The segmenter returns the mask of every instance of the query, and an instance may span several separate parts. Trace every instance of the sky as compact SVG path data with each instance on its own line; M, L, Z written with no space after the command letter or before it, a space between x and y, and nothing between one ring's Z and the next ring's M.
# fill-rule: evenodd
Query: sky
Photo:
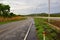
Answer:
M10 7L11 11L12 12L16 14L18 14L25 15L35 13L48 13L48 0L0 0L0 3L6 4L10 5L11 9ZM60 11L60 0L50 0L50 13L59 13Z

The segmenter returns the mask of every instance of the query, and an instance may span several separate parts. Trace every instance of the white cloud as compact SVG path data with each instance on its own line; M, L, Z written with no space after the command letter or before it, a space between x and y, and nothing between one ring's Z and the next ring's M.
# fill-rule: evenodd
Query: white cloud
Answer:
M11 11L15 13L21 13L19 14L23 13L27 14L28 12L28 14L34 12L39 12L37 11L43 12L44 12L43 9L49 9L48 8L48 0L1 0L0 3L9 4L11 7ZM60 0L50 0L51 4L51 8L55 7L56 9L60 4L59 5L60 1L59 3ZM48 12L46 10L44 11ZM42 11L40 11L40 10L41 10Z

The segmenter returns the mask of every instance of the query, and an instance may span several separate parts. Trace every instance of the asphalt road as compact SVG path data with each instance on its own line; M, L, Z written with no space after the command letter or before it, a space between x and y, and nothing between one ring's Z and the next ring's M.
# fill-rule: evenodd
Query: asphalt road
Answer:
M24 40L24 38L31 23L32 23L31 28L29 32L28 36L26 40L37 40L35 28L34 24L34 20L32 18L28 18L28 19L21 21L12 22L7 24L1 25L0 26L0 40ZM32 37L32 38L31 39L31 37Z

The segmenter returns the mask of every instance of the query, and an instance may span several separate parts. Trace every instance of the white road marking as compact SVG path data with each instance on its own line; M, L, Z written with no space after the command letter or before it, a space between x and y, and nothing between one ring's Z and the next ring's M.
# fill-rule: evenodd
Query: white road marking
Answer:
M31 23L26 34L24 38L24 40L26 40L28 35L31 28L32 23Z

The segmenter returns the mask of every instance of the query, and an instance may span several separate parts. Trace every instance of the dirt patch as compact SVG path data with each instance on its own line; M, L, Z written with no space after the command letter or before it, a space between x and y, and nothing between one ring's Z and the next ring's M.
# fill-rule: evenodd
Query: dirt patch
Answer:
M54 21L50 21L50 23L60 28L60 21L52 20Z

